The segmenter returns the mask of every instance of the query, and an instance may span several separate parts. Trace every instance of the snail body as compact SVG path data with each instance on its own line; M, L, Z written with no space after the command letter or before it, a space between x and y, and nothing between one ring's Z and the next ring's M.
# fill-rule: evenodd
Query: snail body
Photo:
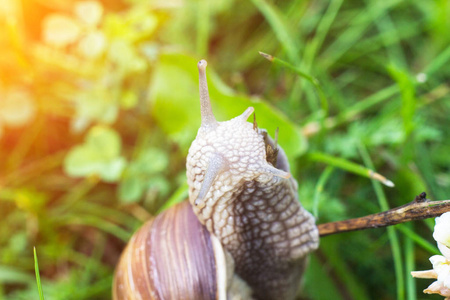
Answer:
M139 295L127 298L119 295L116 286L136 286L136 281L153 280L162 277L151 272L155 269L138 254L147 250L134 250L136 254L128 254L137 242L142 243L141 248L151 248L153 243L164 243L175 238L166 234L159 237L165 242L158 241L153 231L161 229L155 224L161 222L169 226L163 231L188 236L174 229L178 222L174 212L168 212L143 226L133 237L123 255L116 271L114 286L114 299L228 299L294 299L306 264L307 254L317 248L319 237L314 218L299 203L297 193L297 183L290 175L286 154L265 132L246 120L255 110L251 107L238 117L224 122L217 122L212 112L205 73L206 61L198 62L202 121L197 136L190 148L186 163L191 207L184 205L174 209L179 215L182 207L183 215L195 216L190 212L184 212L192 209L199 221L187 232L198 236L182 243L182 247L174 245L166 248L165 256L158 259L147 252L147 258L156 263L179 256L171 253L178 251L188 253L193 250L203 261L199 270L191 270L199 267L190 261L187 268L178 268L184 259L189 260L187 256L182 258L172 271L179 277L181 285L187 281L184 277L194 280L187 288L198 288L191 297L188 291L181 292L182 298L175 295L164 296L155 292L147 292L151 297ZM125 269L134 271L130 264L143 264L140 279L123 276ZM176 281L167 281L169 290L184 290ZM210 282L197 274L209 274ZM156 238L152 240L140 236L146 234ZM173 220L162 222L157 219L169 218ZM154 283L146 283L147 288L153 287ZM199 291L210 291L200 296ZM202 269L207 265L211 268L207 271ZM171 267L160 272L170 272ZM200 243L202 250L196 250Z

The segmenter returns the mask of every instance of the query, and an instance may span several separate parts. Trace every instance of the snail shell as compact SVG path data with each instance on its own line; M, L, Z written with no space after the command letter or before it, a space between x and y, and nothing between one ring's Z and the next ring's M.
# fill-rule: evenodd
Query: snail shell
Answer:
M123 253L117 266L113 284L113 300L162 299L193 299L204 300L217 299L221 300L232 299L250 299L250 290L237 278L233 278L233 268L232 259L226 259L226 254L217 238L210 234L198 220L188 202L183 202L164 212L155 218L145 223L132 237Z

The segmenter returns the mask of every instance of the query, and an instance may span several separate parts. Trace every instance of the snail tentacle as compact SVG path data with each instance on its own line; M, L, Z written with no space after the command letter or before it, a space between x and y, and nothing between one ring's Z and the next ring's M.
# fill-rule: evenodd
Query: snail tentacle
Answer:
M207 63L205 60L201 60L198 62L199 78L199 90L200 94L201 112L201 127L207 129L212 129L217 128L218 124L212 111L209 95L206 74L206 69Z
M214 182L214 181L220 173L227 169L228 165L225 158L219 154L213 154L208 164L208 168L206 171L200 190L196 199L194 202L194 205L197 206L201 203L203 203L204 199Z

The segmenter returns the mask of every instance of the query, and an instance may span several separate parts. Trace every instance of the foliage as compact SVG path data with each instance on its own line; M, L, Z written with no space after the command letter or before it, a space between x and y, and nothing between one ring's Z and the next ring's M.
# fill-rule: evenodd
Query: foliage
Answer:
M447 0L425 1L367 1L183 0L40 1L36 0L0 2L0 176L0 299L37 299L33 245L39 253L40 278L45 299L109 299L114 266L127 240L143 221L186 196L185 156L200 124L199 115L196 61L202 57L208 60L208 76L214 111L219 121L234 117L250 105L255 107L258 125L272 133L280 127L279 142L289 155L294 176L299 180L299 196L303 204L317 215L320 223L365 215L408 202L424 190L431 199L448 199L450 192L449 84L450 36L450 5ZM305 282L303 297L309 299L350 299L415 299L429 283L409 279L410 270L427 268L427 258L438 251L431 240L432 220L363 232L349 233L322 239L320 249L312 256ZM395 188L383 187L364 176L367 168L373 169L395 182ZM259 55L258 51L270 54L287 64L270 62Z
M106 127L97 126L91 128L87 134L85 142L81 145L73 147L66 156L64 163L65 172L70 176L75 177L85 177L91 175L97 175L103 180L107 182L115 182L120 178L126 162L123 156L120 156L121 146L120 136L113 130Z

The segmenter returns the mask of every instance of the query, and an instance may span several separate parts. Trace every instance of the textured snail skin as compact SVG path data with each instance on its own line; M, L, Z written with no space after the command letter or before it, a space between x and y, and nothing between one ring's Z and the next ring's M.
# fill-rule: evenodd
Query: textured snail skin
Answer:
M207 89L205 72L206 60L199 63L202 123L197 135L190 148L186 163L190 202L201 223L214 235L219 239L223 246L233 257L237 274L252 287L255 299L291 299L295 297L304 268L307 254L318 247L319 237L314 218L299 204L297 193L297 183L290 175L286 157L283 151L279 149L276 166L272 166L266 159L266 148L263 131L253 127L246 119L253 113L253 108L249 108L241 115L229 121L217 122L212 112Z

